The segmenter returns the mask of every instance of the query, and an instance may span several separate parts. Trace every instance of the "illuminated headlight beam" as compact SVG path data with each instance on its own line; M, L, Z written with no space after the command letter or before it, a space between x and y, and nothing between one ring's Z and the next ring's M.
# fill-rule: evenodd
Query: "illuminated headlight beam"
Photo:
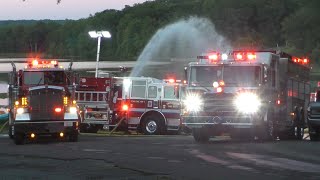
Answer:
M203 102L200 96L196 94L189 94L184 101L184 105L186 106L186 110L189 112L196 112L200 111L203 105Z
M235 105L240 112L249 114L252 113L256 113L259 109L261 105L261 101L256 94L247 92L243 93L242 93L237 96L234 102Z

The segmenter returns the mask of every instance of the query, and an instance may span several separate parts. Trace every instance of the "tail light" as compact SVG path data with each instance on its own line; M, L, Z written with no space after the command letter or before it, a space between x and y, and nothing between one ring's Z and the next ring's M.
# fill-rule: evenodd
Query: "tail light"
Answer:
M57 113L60 113L62 110L62 108L58 107L53 110Z

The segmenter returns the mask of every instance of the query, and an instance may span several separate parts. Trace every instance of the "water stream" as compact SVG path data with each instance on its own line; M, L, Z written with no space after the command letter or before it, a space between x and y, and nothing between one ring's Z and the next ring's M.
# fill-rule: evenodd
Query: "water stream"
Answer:
M209 50L216 50L220 51L232 49L231 47L224 37L223 37L216 32L214 24L210 20L206 18L191 17L186 19L182 19L157 31L146 46L140 55L135 66L131 72L131 76L148 76L160 78L166 78L167 74L176 74L176 76L183 74L183 68L189 61L196 61L197 56ZM168 62L172 62L172 64L162 69L148 67L144 64L149 61Z

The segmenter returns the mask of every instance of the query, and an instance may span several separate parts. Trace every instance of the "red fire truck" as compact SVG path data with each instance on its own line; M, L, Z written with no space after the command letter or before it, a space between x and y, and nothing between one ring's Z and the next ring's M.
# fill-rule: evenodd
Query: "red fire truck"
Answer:
M251 138L256 137L260 139L273 139L279 137L283 139L293 138L302 140L307 117L307 107L310 97L309 73L310 69L308 59L299 59L283 53L256 51L235 51L230 53L211 52L202 56L198 56L199 62L191 62L188 67L188 80L187 93L185 101L185 112L183 116L183 124L193 129L194 140L202 142L208 141L211 136L217 136L223 133L229 133L232 138Z
M109 126L111 130L116 125L121 122L120 129L136 130L145 134L163 134L169 131L178 132L181 124L180 122L181 108L181 99L183 95L183 83L172 80L165 81L147 77L123 77L101 78L95 78L81 77L79 88L76 93L77 101L83 111L82 116L82 125L84 130L95 132L103 126Z
M54 60L48 61L33 59L34 60L29 60L27 66L23 69L16 71L16 67L14 63L12 63L13 71L9 73L9 112L9 137L14 139L15 144L21 144L25 143L25 140L33 140L39 137L48 135L64 139L66 138L70 141L78 141L78 127L80 120L78 108L74 100L75 86L76 86L74 72L71 70L72 62L67 70L65 69Z

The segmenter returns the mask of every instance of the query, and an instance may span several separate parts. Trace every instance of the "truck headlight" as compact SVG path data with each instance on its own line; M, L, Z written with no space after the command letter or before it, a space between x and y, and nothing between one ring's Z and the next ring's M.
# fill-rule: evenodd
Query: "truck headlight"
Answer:
M75 107L70 107L69 110L69 112L73 114L77 113L77 108Z
M23 114L24 112L24 108L17 108L17 114Z
M184 99L184 104L186 108L187 111L190 112L197 112L201 110L203 105L203 102L201 98L198 94L189 94L188 96L187 94L185 101Z
M247 92L243 93L242 93L237 96L234 102L235 105L238 110L239 111L245 113L256 113L259 109L261 105L261 101L257 95L253 93Z

